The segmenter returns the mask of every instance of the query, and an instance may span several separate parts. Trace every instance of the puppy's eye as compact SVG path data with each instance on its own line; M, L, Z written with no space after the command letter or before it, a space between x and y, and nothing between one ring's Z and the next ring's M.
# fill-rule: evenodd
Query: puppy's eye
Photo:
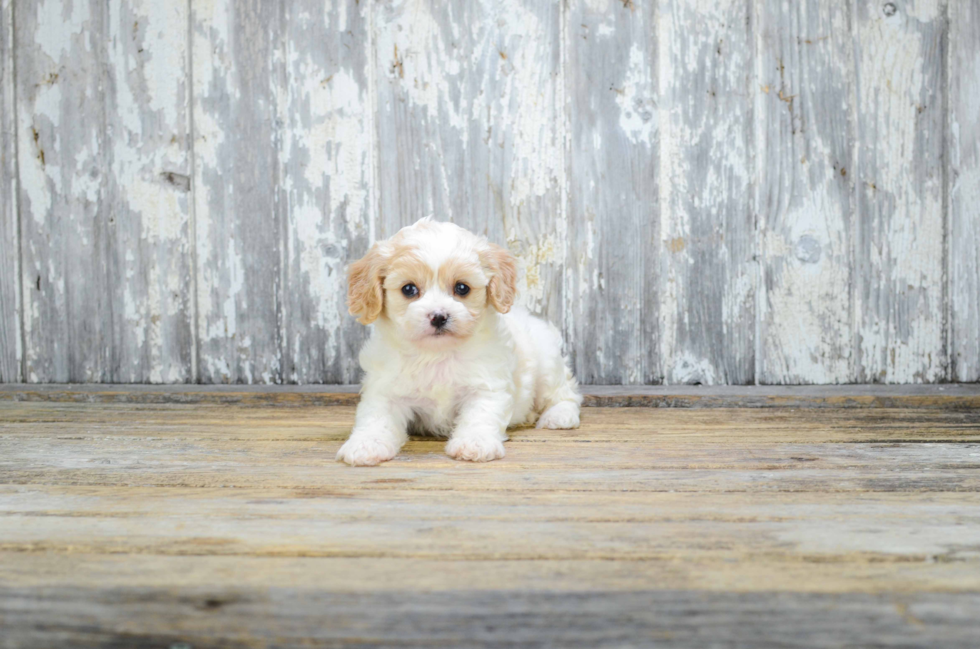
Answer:
M471 290L469 286L461 282L456 282L454 289L455 294L461 297L465 297Z
M407 298L413 298L418 296L419 292L418 287L412 283L408 283L402 287L401 291L403 295Z

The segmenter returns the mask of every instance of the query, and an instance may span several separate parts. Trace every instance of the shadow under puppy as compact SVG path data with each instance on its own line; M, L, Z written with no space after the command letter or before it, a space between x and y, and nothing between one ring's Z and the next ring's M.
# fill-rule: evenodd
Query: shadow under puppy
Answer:
M349 267L348 308L364 324L374 323L371 335L360 353L360 363L365 373L353 431L336 458L352 465L374 465L393 458L413 432L449 438L445 452L455 459L483 462L503 458L507 427L537 423L537 428L568 429L578 427L581 399L576 382L561 353L561 336L555 327L520 308L512 309L516 288L516 262L508 251L455 225L424 218L385 241L376 243L365 256Z

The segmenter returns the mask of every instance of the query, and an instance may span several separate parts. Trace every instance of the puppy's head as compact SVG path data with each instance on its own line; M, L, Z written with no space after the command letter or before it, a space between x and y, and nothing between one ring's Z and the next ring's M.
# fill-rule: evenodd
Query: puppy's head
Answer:
M412 226L404 228L389 240L376 243L364 257L351 265L349 273L348 310L366 325L380 318L388 319L403 338L426 348L441 348L457 344L472 335L488 308L503 313L509 311L515 296L516 262L509 252L453 224L422 219Z

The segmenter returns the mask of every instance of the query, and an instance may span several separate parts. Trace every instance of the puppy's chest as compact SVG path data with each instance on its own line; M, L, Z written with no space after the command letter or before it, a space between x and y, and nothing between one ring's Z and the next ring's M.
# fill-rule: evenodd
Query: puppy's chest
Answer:
M414 432L441 435L448 435L452 432L460 403L466 398L470 391L460 375L461 368L456 364L449 362L422 367L410 376L406 376L402 387L402 403L411 409L415 416Z

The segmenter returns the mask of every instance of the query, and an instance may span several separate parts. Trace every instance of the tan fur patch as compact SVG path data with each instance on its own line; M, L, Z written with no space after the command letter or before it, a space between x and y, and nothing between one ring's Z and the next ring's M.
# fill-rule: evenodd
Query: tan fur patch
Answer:
M392 253L388 266L385 288L389 290L400 290L406 283L414 283L422 292L433 280L435 275L430 266L423 261L412 247L404 244L396 244Z
M364 324L369 324L378 318L383 308L384 293L382 283L384 278L385 258L382 253L379 244L374 244L365 256L350 266L348 276L348 293L347 300L350 313L358 317L358 321Z
M482 288L484 283L482 269L478 261L456 257L451 257L439 268L438 275L439 285L452 294L456 282L462 282L468 285L471 289Z
M489 272L491 278L487 287L487 300L499 313L507 313L513 304L516 294L517 267L515 258L509 251L495 244L489 244L489 249L481 253L482 262Z

